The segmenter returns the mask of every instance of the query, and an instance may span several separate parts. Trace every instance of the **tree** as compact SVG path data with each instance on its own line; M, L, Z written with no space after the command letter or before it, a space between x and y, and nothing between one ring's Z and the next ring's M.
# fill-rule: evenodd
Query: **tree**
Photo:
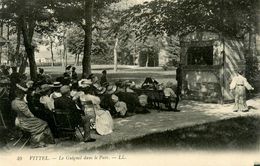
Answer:
M5 6L6 6L3 11L4 15L4 19L8 20L12 20L16 25L20 31L22 36L23 36L23 41L26 52L26 58L29 60L30 74L32 80L35 80L37 75L37 68L35 60L35 53L34 55L36 45L33 42L33 38L36 28L40 29L39 25L44 22L51 20L51 13L49 9L51 0L16 0L8 1L10 0L5 0Z
M208 31L219 32L229 36L240 37L254 27L255 22L256 0L243 0L239 1L233 0L180 0L176 1L160 0L155 0L148 3L137 5L126 11L123 17L122 22L140 23L138 27L141 30L137 34L138 38L142 38L142 34L147 34L151 33L155 35L162 34L165 32L169 35L179 35L184 34L198 30L199 31L207 30Z
M91 73L91 54L92 40L93 22L93 18L97 19L99 15L105 7L109 6L112 3L120 1L118 0L66 0L55 0L53 5L55 14L58 19L59 20L65 22L70 22L74 23L84 30L84 47L82 64L83 68L83 76L85 76Z

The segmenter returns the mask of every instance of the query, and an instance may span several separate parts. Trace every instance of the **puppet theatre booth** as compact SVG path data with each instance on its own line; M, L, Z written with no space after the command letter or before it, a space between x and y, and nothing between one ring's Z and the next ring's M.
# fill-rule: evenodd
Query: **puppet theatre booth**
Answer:
M237 70L245 70L245 60L243 46L243 42L236 39L229 38L216 33L206 32L195 32L180 36L181 52L181 56L180 60L182 65L181 64L182 78L182 94L184 99L201 100L206 102L219 103L231 101L234 99L232 92L229 89L229 85L234 75Z

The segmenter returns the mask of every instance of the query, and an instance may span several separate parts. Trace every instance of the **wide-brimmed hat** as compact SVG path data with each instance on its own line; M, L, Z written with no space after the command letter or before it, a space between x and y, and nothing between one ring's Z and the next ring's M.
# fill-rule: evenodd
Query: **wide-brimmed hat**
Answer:
M26 82L26 87L28 88L33 86L34 82L35 81L29 80L30 81Z
M56 88L57 86L57 88L62 86L61 82L56 81L55 83L54 81L52 85L49 85L54 88Z
M51 90L51 86L48 84L44 84L40 86L41 87L36 89L36 93L41 93L46 92L50 90Z
M117 86L115 85L109 85L106 89L106 93L108 94L112 94L116 92L117 88Z
M97 91L95 92L100 95L104 94L106 92L106 88L104 87L100 87L102 86L96 88Z
M66 68L66 70L70 70L72 66L70 65L69 64Z
M78 86L81 87L86 88L84 87L89 87L92 83L90 79L80 79L82 80L78 81Z
M24 92L27 92L28 89L25 87L27 86L22 83L17 84L19 83L16 84L17 89L18 89Z

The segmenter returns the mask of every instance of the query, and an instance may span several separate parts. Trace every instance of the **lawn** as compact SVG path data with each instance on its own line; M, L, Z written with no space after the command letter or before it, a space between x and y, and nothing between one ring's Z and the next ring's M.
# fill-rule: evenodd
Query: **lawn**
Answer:
M165 82L170 81L176 83L175 76L175 70L174 68L170 68L170 69L166 71L161 68L163 67L151 67L145 68L147 67L127 66L118 66L118 71L116 72L113 71L113 65L93 65L92 68L92 73L96 74L99 78L101 75L102 70L106 69L108 74L108 80L112 82L113 82L120 79L123 80L129 79L134 81L138 84L140 84L144 81L145 77L152 77L158 81L161 82ZM63 67L58 67L54 66L56 67L42 67L45 71L45 73L50 75L54 78L61 76L64 72L65 71ZM81 67L78 66L76 71L80 77L82 71ZM29 73L29 71L26 72Z

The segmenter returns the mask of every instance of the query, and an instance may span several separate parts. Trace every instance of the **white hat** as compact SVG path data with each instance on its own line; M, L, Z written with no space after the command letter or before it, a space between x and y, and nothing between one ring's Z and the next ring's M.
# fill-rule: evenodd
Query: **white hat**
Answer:
M92 83L90 79L82 79L79 81L78 82L79 87L85 88L86 87L90 86Z
M30 81L26 82L26 87L28 88L32 86L34 82L35 81L29 80Z
M24 92L27 92L28 88L27 90L26 85L25 86L17 83L16 86L18 89Z
M58 82L52 82L54 83L51 85L49 86L54 87L61 87L63 85L61 83L57 81Z
M116 85L109 85L106 90L106 93L109 94L113 94L115 91L116 93L117 87Z
M115 103L119 101L119 98L115 95L113 94L111 97L112 101L116 102Z
M116 103L114 107L115 107L116 112L119 112L121 116L124 116L126 114L127 110L127 106L125 102L120 101Z

